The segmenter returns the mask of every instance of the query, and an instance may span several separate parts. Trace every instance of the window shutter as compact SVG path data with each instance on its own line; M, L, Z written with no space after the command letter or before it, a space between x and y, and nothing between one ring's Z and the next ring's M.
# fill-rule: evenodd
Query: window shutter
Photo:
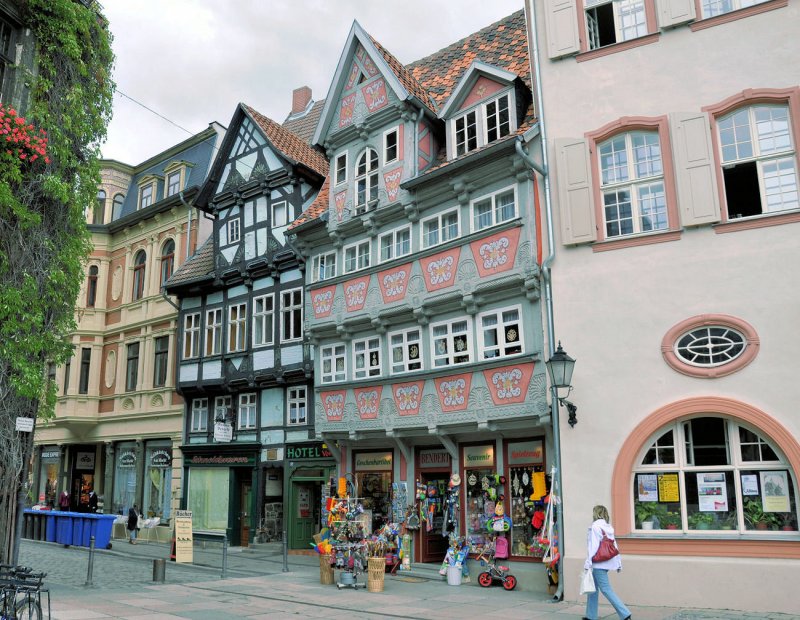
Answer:
M546 30L548 46L548 54L551 59L577 53L580 49L575 0L545 0L544 5Z
M696 10L694 0L656 0L659 27L662 29L668 29L692 21L696 18Z
M592 194L592 180L590 171L588 145L585 140L569 139L560 139L555 141L558 170L559 204L561 219L562 243L567 244L590 243L596 239L596 233Z
M716 169L708 119L705 113L677 113L670 116L676 175L678 202L683 226L694 226L712 223L720 220L720 208L717 188Z

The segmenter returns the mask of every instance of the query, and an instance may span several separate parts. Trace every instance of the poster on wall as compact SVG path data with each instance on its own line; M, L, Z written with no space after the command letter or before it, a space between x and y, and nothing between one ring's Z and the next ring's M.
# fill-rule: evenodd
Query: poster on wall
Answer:
M658 493L657 474L638 474L637 477L638 499L639 502L658 502Z
M300 487L298 491L298 497L297 504L298 512L297 517L301 519L308 518L310 515L311 506L310 505L310 490L306 487Z
M680 501L680 494L678 474L660 474L658 477L658 501L663 503Z
M702 512L728 512L728 505L726 481L726 475L723 471L722 473L705 473L697 474L698 502L698 509Z
M790 512L790 502L788 492L788 479L787 472L783 471L759 472L762 492L762 503L764 512Z
M757 475L753 474L741 474L742 495L755 496L759 495L758 479Z

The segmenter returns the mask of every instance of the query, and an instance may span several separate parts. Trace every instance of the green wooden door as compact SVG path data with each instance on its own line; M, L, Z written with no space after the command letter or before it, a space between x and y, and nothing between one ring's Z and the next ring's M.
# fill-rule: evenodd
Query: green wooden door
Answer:
M294 549L308 549L315 531L315 517L318 513L319 493L318 484L310 482L294 482L292 486L292 500L288 517L291 526L290 546Z

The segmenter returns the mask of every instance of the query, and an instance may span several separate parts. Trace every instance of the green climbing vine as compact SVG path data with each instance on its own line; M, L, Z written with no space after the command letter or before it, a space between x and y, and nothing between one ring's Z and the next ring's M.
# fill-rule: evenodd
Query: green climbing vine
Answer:
M31 31L36 48L33 67L14 66L16 80L24 79L31 98L24 117L4 106L0 120L0 534L0 563L16 559L17 498L21 493L32 445L32 434L14 431L15 417L46 417L52 415L56 388L48 379L47 364L64 364L73 353L67 337L74 328L75 303L83 277L83 266L91 248L85 221L86 206L93 205L99 181L99 147L110 119L114 87L111 76L113 55L107 23L95 3L73 0L22 0L18 3L23 24Z

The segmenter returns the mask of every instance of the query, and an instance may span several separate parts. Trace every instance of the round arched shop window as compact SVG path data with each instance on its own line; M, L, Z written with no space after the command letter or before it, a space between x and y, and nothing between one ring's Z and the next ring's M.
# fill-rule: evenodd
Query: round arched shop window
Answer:
M721 377L735 372L750 363L756 356L759 346L759 340L754 328L746 322L736 317L718 314L696 315L672 327L665 335L661 343L662 354L666 362L676 371L691 376L705 378Z
M675 344L675 354L688 364L704 367L717 366L731 362L745 351L746 338L734 329L724 326L703 326L692 330L682 335Z

